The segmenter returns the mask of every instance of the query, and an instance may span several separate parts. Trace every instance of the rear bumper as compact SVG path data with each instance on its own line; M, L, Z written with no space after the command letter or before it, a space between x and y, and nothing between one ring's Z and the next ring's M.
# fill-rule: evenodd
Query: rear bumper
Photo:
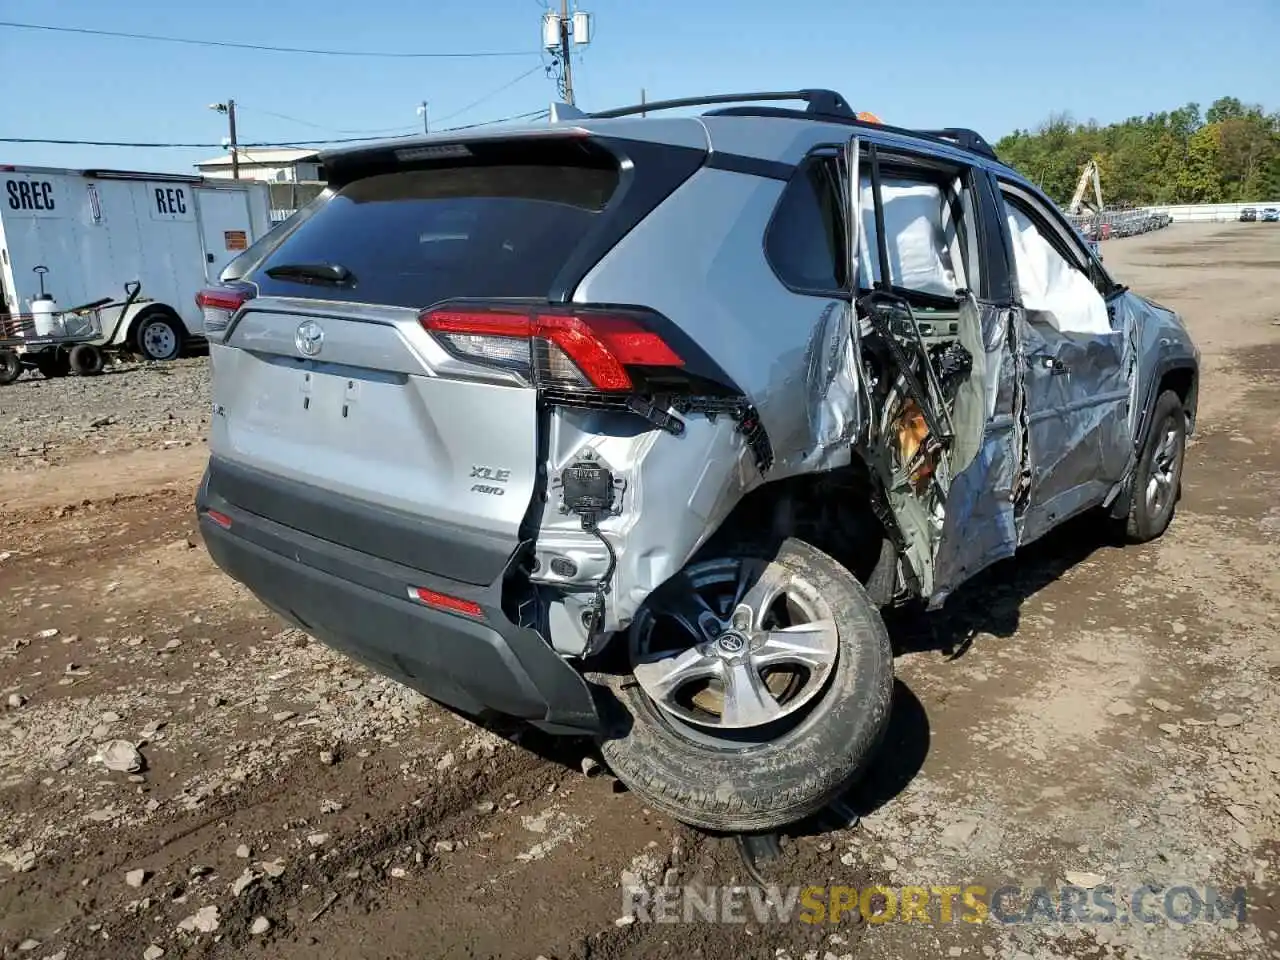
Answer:
M530 721L551 732L598 733L600 724L591 692L584 679L533 631L511 623L501 608L501 580L483 587L428 574L299 532L243 509L222 496L207 472L197 495L200 531L215 563L278 614L327 645L453 709L475 717L498 714ZM483 615L479 619L442 612L410 599L411 588L422 587L479 604ZM208 517L210 508L232 520L228 530Z

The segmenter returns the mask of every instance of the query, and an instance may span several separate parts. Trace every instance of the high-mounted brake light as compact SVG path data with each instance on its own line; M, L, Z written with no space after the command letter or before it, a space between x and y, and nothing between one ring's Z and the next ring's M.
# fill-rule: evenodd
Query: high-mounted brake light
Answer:
M207 288L198 292L195 298L196 305L202 310L205 332L217 334L225 331L236 311L253 296L249 290L230 288Z
M658 334L646 328L636 317L619 312L576 311L571 313L524 312L503 308L465 307L425 311L419 320L453 354L471 361L517 369L531 375L542 386L617 392L635 389L628 367L684 367L684 361Z

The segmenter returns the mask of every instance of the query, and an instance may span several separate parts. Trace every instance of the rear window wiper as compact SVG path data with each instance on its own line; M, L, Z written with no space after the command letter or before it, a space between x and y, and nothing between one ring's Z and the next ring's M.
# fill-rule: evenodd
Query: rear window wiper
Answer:
M341 285L354 285L356 277L347 267L338 264L320 263L300 263L298 264L282 264L265 269L266 274L274 279Z

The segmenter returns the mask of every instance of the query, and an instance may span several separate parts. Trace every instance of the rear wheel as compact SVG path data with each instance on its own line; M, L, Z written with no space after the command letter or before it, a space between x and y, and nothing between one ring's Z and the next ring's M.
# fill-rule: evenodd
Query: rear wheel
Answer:
M1162 535L1171 522L1181 490L1181 479L1185 457L1186 419L1181 399L1169 389L1159 396L1153 410L1150 427L1135 474L1129 514L1126 520L1125 532L1128 539L1136 543L1146 542Z
M776 828L815 813L848 788L866 768L887 727L893 680L890 641L877 609L857 580L834 560L804 542L791 539L775 550L752 545L721 551L718 556L695 561L652 594L626 634L630 673L591 675L611 689L626 713L600 746L618 778L653 805L685 823L716 830L753 831Z
M22 372L22 362L15 351L0 348L0 385L7 385L17 380Z
M154 361L169 361L177 358L181 350L182 336L180 324L171 314L157 311L147 314L140 322L135 333L135 345L139 353L146 359Z
M102 351L96 346L92 344L78 344L71 349L69 356L69 364L71 372L78 376L91 376L101 373L104 368L105 362Z

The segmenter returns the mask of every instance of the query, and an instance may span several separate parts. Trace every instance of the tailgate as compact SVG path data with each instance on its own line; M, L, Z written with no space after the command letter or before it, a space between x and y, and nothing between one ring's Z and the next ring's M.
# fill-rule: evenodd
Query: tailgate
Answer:
M388 560L475 583L493 582L515 549L536 478L536 391L518 386L441 377L451 361L419 326L414 311L366 311L358 318L326 312L253 307L240 318L225 346L214 346L213 484L224 499L281 524ZM300 357L299 341L319 340L316 357Z

